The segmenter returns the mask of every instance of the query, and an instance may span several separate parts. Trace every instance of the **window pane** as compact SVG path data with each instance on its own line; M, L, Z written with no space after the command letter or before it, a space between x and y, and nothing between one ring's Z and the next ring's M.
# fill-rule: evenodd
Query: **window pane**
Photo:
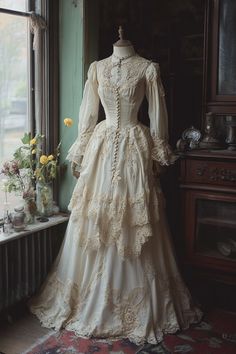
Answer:
M219 58L218 81L218 93L221 95L236 95L236 44L235 38L236 28L236 0L221 0L220 5L219 40Z
M0 8L5 8L13 10L22 11L27 11L27 6L28 0L0 0Z
M12 155L15 150L20 144L20 140L25 131L29 131L28 104L28 73L29 69L28 60L28 25L27 18L0 13L0 30L1 34L0 47L0 127L0 167L7 160L12 159ZM2 213L1 209L4 199L4 195L1 190L0 199L0 217ZM4 176L0 175L1 180Z

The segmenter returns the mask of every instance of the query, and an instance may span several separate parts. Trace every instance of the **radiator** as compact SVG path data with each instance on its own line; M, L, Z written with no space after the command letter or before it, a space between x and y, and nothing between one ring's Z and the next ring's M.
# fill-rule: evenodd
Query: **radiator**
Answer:
M63 239L66 225L65 221L61 224L52 226L42 230L36 231L26 235L0 244L0 312L31 296L31 295L37 291L45 278L58 252Z

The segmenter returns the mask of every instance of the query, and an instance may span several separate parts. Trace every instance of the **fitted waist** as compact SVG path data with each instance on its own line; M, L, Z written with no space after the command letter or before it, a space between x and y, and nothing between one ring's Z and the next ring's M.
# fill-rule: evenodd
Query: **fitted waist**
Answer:
M109 127L113 127L117 129L131 128L135 126L139 123L137 115L134 115L130 117L124 117L120 116L119 119L116 116L106 115L106 126Z
M127 125L121 128L119 128L119 137L123 136L128 137L126 136L133 137L142 136L146 136L146 139L151 142L152 140L150 133L150 129L139 121L137 121L137 124L133 124ZM117 134L117 128L114 126L108 124L106 120L103 120L96 125L94 132L94 138L99 137L103 139L106 136L111 138L114 139Z

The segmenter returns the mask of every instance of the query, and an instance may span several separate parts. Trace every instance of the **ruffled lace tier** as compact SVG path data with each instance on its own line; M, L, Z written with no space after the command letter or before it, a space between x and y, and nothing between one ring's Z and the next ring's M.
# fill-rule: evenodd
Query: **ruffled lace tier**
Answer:
M120 131L119 144L122 153L118 154L116 176L112 178L111 168L114 157L114 139L115 131L103 121L96 127L92 138L88 144L82 165L80 177L75 188L68 208L72 211L71 218L78 228L78 244L87 250L97 250L103 245L109 246L116 243L118 252L121 258L130 257L138 257L141 253L143 246L152 235L159 217L158 207L162 191L155 186L151 158L151 136L148 128L140 124L130 128L125 128Z
M88 143L93 133L94 132L88 132L80 135L80 137L76 139L76 140L70 148L66 157L66 158L68 161L76 163L80 168L81 166L82 160Z
M122 259L129 257L136 257L140 256L143 246L153 234L153 228L158 217L158 201L155 194L152 196L156 199L152 203L153 207L150 214L149 208L144 194L134 198L122 197L116 199L112 199L105 194L96 196L96 198L92 197L86 189L80 195L79 193L74 196L78 201L72 209L71 220L77 225L78 231L78 244L86 250L97 250L103 245L109 246L116 243L117 250ZM87 220L86 224L83 220Z
M168 166L174 163L178 158L173 152L169 144L163 139L161 139L157 137L153 137L153 143L154 147L152 149L152 159L156 161L161 165L164 166Z

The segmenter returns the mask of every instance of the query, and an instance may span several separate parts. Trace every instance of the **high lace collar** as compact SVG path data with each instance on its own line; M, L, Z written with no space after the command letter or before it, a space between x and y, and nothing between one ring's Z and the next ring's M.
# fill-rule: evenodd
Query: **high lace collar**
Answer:
M112 63L116 63L115 64L126 62L131 60L138 55L136 54L138 53L133 53L133 54L121 57L116 56L118 55L113 54L111 55L111 59Z

